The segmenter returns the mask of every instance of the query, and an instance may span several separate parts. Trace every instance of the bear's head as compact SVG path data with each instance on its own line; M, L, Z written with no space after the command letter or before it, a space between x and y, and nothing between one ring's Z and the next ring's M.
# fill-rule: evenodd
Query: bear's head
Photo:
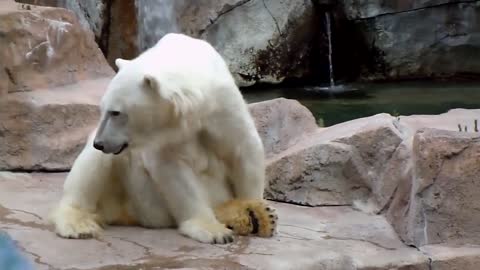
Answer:
M178 74L171 70L165 71L156 70L152 72L142 65L137 64L132 61L117 59L115 63L119 70L110 83L100 105L101 113L101 118L94 141L94 148L108 154L119 154L127 148L144 147L153 140L157 140L162 136L162 132L169 130L187 117L193 106L202 100L201 94L183 88L178 83Z

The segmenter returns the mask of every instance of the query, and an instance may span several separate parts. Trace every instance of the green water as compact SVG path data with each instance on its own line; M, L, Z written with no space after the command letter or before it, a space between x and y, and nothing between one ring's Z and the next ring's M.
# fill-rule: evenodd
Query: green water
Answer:
M480 108L480 83L439 83L417 82L405 82L399 83L366 84L354 86L356 88L361 89L362 95L355 97L316 97L310 94L305 94L300 91L292 89L277 89L246 91L244 93L245 99L250 103L281 97L296 99L305 106L313 113L320 125L325 126L329 126L346 121L358 118L365 117L381 113L388 113L395 115L430 114L440 114L454 108L476 109Z

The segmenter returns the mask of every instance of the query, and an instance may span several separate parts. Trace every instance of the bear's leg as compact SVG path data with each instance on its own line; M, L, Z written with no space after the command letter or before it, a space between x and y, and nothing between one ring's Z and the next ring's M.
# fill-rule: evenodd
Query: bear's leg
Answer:
M226 224L228 228L232 229L236 235L247 235L251 234L260 236L261 237L272 237L276 232L278 216L277 215L274 208L268 205L266 201L262 200L250 200L234 199L222 204L215 208L215 215L220 222Z
M232 182L235 198L244 199L255 199L259 200L263 199L264 188L265 184L265 163L263 149L261 146L257 146L257 143L253 142L251 144L245 146L241 149L239 149L232 160L232 165L230 178Z
M97 204L103 192L105 183L110 177L110 171L111 165L107 156L96 150L90 145L86 145L75 161L71 170L64 184L63 196L59 204L50 216L50 221L54 224L56 232L59 236L66 238L89 238L98 236L101 231L102 218L96 213Z
M217 220L213 211L208 203L208 199L205 198L196 176L190 167L180 161L155 161L155 156L149 156L145 155L143 160L147 170L158 187L160 193L165 199L167 203L167 207L177 223L180 233L198 241L206 243L216 243L221 244L228 243L233 241L233 232Z

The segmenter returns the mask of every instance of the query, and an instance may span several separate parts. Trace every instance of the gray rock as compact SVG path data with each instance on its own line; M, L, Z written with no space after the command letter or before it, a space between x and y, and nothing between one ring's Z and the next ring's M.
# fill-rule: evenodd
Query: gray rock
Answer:
M341 0L347 18L352 20L369 18L381 15L411 11L420 9L431 8L440 5L451 3L473 2L475 1L463 0Z
M246 1L227 12L219 14L212 24L206 27L202 37L211 43L223 55L239 85L246 86L259 82L270 83L280 83L286 78L302 77L307 74L309 64L316 24L312 2L304 0L278 1L260 0Z
M246 86L259 82L270 83L279 83L285 79L305 76L310 74L312 48L315 46L316 22L312 1L306 0L278 1L268 0L224 0L220 1L202 0L152 0L114 1L110 6L106 0L83 1L73 0L64 5L74 11L84 23L94 31L102 49L112 65L116 57L132 58L153 45L165 34L171 32L180 32L208 40L223 55L239 85Z
M467 1L463 3L453 3L408 11L400 11L392 13L376 10L385 7L372 3L368 4L373 8L358 9L369 13L352 16L362 18L355 21L357 31L362 35L368 48L369 62L374 64L366 64L363 77L370 80L384 80L441 77L467 76L480 75L480 62L474 60L480 48L480 7L476 1ZM415 7L414 3L410 1L411 6ZM368 17L376 14L376 17ZM406 7L410 6L406 3Z

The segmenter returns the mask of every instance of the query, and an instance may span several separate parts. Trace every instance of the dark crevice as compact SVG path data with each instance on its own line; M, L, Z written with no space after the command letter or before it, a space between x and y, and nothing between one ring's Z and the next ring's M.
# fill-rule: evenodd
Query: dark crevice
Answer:
M276 202L283 203L300 206L307 207L312 207L310 208L319 207L351 207L351 204L320 204L316 205L305 203L295 201L291 200L284 200L280 199L270 198L267 197L266 199L270 201Z
M107 0L109 1L105 1L105 5L106 5L103 10L103 17L105 21L105 22L102 26L102 28L99 36L97 42L100 46L100 48L105 56L108 57L109 53L109 44L111 27L112 17L111 12L112 6L114 1L126 1L124 0Z
M9 80L12 84L16 85L17 83L13 74L9 68L5 67L4 69L6 74L7 74Z

